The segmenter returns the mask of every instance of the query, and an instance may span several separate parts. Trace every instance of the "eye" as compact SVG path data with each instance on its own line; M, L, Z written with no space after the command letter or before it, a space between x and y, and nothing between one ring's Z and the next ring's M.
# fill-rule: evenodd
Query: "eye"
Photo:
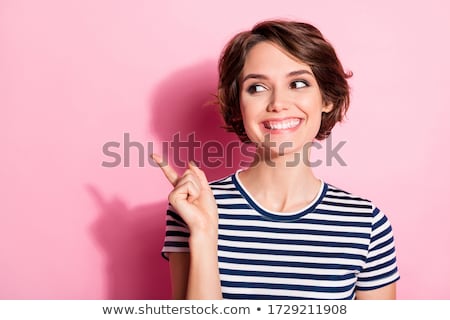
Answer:
M259 84L256 84L249 86L247 90L250 94L262 92L268 90L265 87Z
M297 89L309 86L308 82L304 80L297 80L290 83L290 88L295 89Z

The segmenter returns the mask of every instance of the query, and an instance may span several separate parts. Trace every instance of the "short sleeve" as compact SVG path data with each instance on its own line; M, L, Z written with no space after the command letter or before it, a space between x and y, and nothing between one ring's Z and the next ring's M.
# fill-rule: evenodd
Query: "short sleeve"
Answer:
M376 207L373 212L373 220L368 253L365 264L362 270L359 274L356 286L356 290L371 290L379 288L395 282L400 278L397 266L396 253L393 232L391 225L386 215L385 215Z
M189 252L189 244L188 242L190 233L187 225L179 215L169 203L167 211L166 218L166 230L164 243L162 251L162 256L167 259L168 259L167 253L174 252Z

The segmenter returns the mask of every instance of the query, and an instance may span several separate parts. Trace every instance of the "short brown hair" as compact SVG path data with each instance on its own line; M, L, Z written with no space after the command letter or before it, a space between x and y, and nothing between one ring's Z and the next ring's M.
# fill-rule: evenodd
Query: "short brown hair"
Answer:
M228 131L235 132L243 142L250 142L244 128L240 107L240 86L239 81L247 54L256 44L265 41L272 42L310 66L319 86L324 102L333 104L333 109L327 113L322 113L322 119L320 128L315 139L322 140L329 136L334 125L343 119L349 106L350 98L350 91L347 79L353 75L344 71L341 63L337 57L335 50L318 29L310 24L301 22L281 20L259 22L251 30L239 33L232 38L225 47L221 55L219 62L218 102Z

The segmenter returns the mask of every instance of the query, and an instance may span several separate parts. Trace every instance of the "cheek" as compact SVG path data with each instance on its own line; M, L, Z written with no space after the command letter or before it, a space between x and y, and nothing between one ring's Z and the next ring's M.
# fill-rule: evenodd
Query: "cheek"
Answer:
M255 112L254 108L249 108L249 106L247 105L242 105L241 103L241 114L244 127L246 133L249 139L253 142L260 142L261 138L260 137L261 132L259 126L258 122L255 120L258 116Z
M317 110L311 115L310 120L310 124L313 130L313 131L317 132L313 135L316 135L320 128L322 120L322 112L319 110Z
M255 119L256 115L257 108L255 108L255 106L250 103L249 103L248 99L244 99L246 98L242 99L241 98L240 107L240 111L242 116L243 122L244 120L244 125L246 125L253 119Z
M251 129L254 124L252 121L253 118L254 120L254 115L251 114L248 109L242 108L241 107L241 112L243 124L247 132L247 134L249 134Z
M309 118L321 118L321 116L324 104L322 99L321 96L317 95L318 96L312 96L302 99L302 101L299 101L299 105L302 110L309 115Z

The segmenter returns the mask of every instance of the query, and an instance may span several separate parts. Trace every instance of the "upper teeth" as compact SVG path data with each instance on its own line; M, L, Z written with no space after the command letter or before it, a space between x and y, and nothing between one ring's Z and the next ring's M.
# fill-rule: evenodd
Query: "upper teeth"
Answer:
M268 129L276 129L274 130L287 129L292 128L296 126L300 123L300 119L287 119L289 120L279 121L268 121L264 123L264 126Z

